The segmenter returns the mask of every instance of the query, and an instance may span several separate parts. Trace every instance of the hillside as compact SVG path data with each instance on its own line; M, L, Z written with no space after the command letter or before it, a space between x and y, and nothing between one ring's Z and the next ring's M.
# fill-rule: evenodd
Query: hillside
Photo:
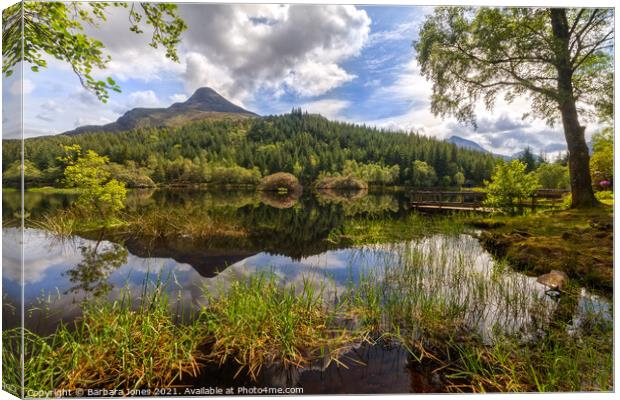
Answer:
M152 184L255 184L264 176L277 172L289 172L298 177L304 185L314 182L321 177L334 174L360 174L367 183L421 186L450 186L464 178L466 184L476 185L489 178L497 161L491 154L461 148L443 141L420 135L386 131L348 123L334 122L320 116L294 111L288 114L258 118L226 119L211 119L183 124L178 127L156 127L138 128L122 132L83 133L78 135L59 135L27 139L24 143L26 158L26 181L33 185L60 184L64 166L58 158L62 153L62 145L78 144L84 149L91 149L110 158L112 174L130 186ZM19 183L20 161L20 140L4 140L3 145L3 175L5 184ZM415 160L424 161L429 167L420 166Z
M198 121L208 119L239 118L257 117L255 113L248 111L232 103L210 88L204 87L198 89L189 99L184 102L172 104L169 108L135 108L128 111L115 122L104 125L92 125L82 126L70 131L64 132L65 135L75 135L90 132L120 132L138 128L153 127L171 127L180 126L189 122Z

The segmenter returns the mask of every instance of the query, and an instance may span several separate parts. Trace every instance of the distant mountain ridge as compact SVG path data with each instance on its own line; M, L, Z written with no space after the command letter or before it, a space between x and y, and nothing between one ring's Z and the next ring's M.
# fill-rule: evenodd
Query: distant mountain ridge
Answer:
M444 141L454 144L458 147L468 149L485 153L491 154L497 157L499 157L505 160L509 160L517 157L513 156L508 156L491 152L487 150L479 144L473 141L463 138L459 136L454 135Z
M148 127L179 126L187 122L213 118L240 118L257 117L258 115L232 103L220 95L214 90L208 87L203 87L196 90L192 96L184 102L177 102L166 108L135 108L128 111L115 122L104 125L90 125L82 126L70 131L64 132L65 135L73 135L90 132L120 132L142 127Z

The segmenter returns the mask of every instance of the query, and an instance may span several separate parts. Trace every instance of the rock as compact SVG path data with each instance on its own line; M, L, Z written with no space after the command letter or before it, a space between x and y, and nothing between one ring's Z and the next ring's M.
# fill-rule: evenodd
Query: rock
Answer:
M562 287L568 282L568 278L567 274L562 271L556 270L552 270L551 272L542 275L537 278L537 282L543 285L548 287L552 290L556 290L561 291Z

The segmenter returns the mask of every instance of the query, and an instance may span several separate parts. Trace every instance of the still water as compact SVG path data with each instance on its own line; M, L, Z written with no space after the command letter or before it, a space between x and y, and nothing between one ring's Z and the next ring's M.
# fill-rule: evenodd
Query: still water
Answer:
M19 324L18 312L12 312L20 300L21 256L19 243L23 241L24 269L24 304L26 328L41 334L52 333L58 324L79 318L82 302L98 297L117 298L127 289L138 297L145 286L163 280L170 294L171 305L184 317L204 304L203 290L214 292L236 280L258 273L271 273L283 284L301 286L305 281L323 287L326 300L336 298L353 283L371 275L379 282L388 282L400 268L412 268L421 296L442 296L462 309L467 326L491 344L496 328L508 333L536 334L531 321L550 318L558 303L536 279L499 267L478 242L473 231L447 235L435 234L389 244L339 247L329 240L330 234L348 220L356 218L399 219L410 213L405 196L391 194L369 195L354 199L307 196L297 199L262 198L254 193L224 193L168 191L137 191L128 199L129 209L207 210L214 219L233 223L244 230L244 235L200 240L182 236L163 238L138 237L117 232L99 232L59 239L40 229L29 227L23 230L15 226L18 207L11 196L3 198L3 304L5 329ZM415 363L402 347L386 345L354 347L344 360L349 368L319 362L303 370L266 368L259 378L259 384L271 386L299 386L307 393L397 393L442 391L446 383L431 363ZM245 376L235 377L235 365L208 366L199 378L185 383L195 387L253 385ZM53 209L66 207L74 200L69 196L37 194L26 198L26 218L33 218ZM577 326L587 313L598 312L611 318L608 302L584 291L571 319Z

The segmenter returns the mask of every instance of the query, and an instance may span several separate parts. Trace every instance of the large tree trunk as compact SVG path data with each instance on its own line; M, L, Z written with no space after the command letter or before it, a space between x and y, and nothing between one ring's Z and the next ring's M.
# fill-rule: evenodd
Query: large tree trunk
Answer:
M558 72L558 103L569 154L569 169L572 199L571 208L582 208L591 207L599 204L594 195L591 182L589 163L589 154L584 135L585 129L579 122L578 117L572 82L573 72L569 47L570 33L565 9L554 8L550 9L553 34L556 41L556 68Z

